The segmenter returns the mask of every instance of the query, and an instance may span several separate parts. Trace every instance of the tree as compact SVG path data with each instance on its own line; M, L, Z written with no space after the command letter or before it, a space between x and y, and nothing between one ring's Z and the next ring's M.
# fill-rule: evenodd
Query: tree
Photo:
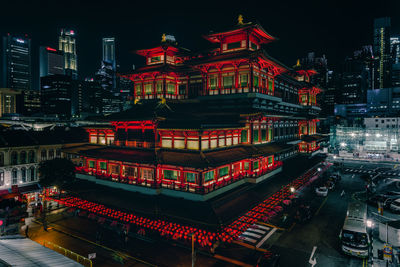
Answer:
M75 166L70 160L61 158L40 162L39 171L40 176L39 181L40 185L44 187L55 186L61 188L65 185L71 183L75 180Z

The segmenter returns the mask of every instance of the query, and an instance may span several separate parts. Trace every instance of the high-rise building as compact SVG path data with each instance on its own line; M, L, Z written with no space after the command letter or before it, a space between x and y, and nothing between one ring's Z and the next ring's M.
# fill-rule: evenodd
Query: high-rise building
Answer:
M374 55L377 59L376 64L377 62L375 78L375 88L385 88L391 86L390 71L391 67L390 44L390 35L391 19L388 17L382 17L374 20L374 42L373 49Z
M17 96L17 113L27 116L33 115L41 112L41 103L40 90L20 90L20 95Z
M115 38L111 37L113 38L103 38L102 43L103 57L103 61L105 61L109 62L113 64L113 67L115 70L116 66L115 47Z
M8 34L7 36L3 37L3 49L2 54L3 58L2 65L2 86L7 88L27 90L32 89L31 53L31 40L26 36L16 36Z
M72 98L73 82L71 77L67 75L52 75L48 76L41 77L41 91L42 105L42 109L44 113L50 115L55 115L64 118L69 118L71 115L71 106Z
M115 76L116 70L116 65L115 46L115 38L111 37L113 38L103 38L102 43L103 58L102 65L107 64L109 64L112 68L112 89L116 89L116 74Z
M63 75L65 74L64 65L64 56L63 52L50 47L41 46L40 49L39 53L40 59L40 77L59 74Z
M0 88L0 117L1 117L5 114L16 113L17 111L17 96L21 93L17 90L15 90L7 88Z
M366 103L367 97L367 91L372 88L372 66L373 62L372 47L367 45L368 46L363 46L360 50L356 50L351 57L347 57L344 62L343 70L339 84L340 90L338 102L341 104L349 104Z
M75 81L78 77L78 69L77 60L76 43L75 32L72 30L61 29L61 33L59 39L59 50L63 52L64 52L64 62L65 74L71 76Z
M392 87L400 87L400 35L392 35L390 38L390 47L392 63L391 74Z

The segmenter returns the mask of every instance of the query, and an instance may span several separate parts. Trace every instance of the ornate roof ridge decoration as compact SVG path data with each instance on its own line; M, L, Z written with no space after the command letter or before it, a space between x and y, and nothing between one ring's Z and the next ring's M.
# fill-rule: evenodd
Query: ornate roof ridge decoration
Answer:
M211 33L202 37L213 43L218 43L227 36L234 35L243 32L247 34L252 34L256 36L260 40L260 44L264 44L272 42L279 39L270 34L258 23L249 22L245 23L243 21L243 15L238 15L238 21L237 25L233 28L228 30L215 33Z

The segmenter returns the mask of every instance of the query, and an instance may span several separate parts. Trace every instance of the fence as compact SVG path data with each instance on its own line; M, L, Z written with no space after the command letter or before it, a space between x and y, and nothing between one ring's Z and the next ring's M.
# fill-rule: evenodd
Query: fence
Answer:
M44 241L43 245L48 248L52 249L52 250L64 255L65 256L87 267L92 267L92 262L91 260L76 253L57 245L53 243L48 241Z

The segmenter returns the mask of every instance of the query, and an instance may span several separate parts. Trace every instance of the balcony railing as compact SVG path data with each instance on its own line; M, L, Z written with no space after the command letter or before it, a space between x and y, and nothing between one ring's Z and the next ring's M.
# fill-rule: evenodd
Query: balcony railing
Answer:
M252 92L257 93L259 93L272 96L281 98L282 97L282 93L277 91L271 91L265 88L259 87L254 87L253 90L252 90L247 87L241 87L237 88L225 88L217 89L219 88L211 89L207 90L207 95L217 95L221 94L222 95L229 94L248 93Z
M144 141L136 140L116 140L115 142L114 140L114 145L118 146L131 147L152 148L155 147L155 143L153 142Z
M255 178L260 177L282 166L282 161L277 161L269 167L264 167L259 170L252 173L241 173L233 174L225 178L221 178L217 180L214 180L206 185L200 186L196 184L180 182L181 181L167 180L154 180L144 179L137 177L128 177L121 175L111 174L107 174L105 170L97 171L92 169L88 169L84 167L76 167L76 173L95 176L97 179L120 183L153 188L155 189L160 188L165 188L173 190L195 193L200 194L206 194L213 191L226 186L235 182L241 180L245 178Z

